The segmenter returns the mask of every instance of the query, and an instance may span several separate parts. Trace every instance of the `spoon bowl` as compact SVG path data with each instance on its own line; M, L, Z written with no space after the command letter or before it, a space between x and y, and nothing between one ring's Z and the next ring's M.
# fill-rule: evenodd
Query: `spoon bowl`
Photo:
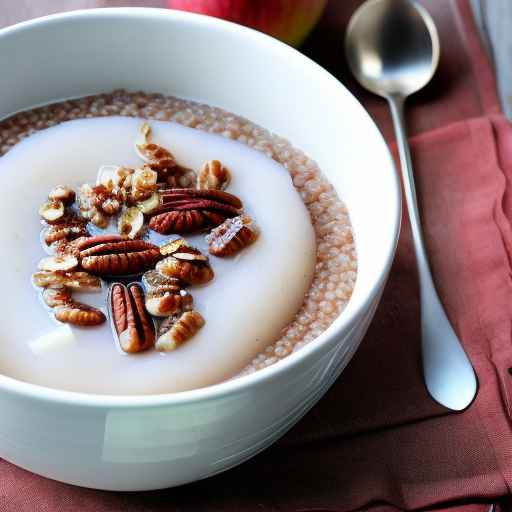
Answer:
M440 45L437 30L432 19L426 10L417 4L402 0L370 0L362 5L351 18L346 35L346 54L352 72L360 83L373 93L385 97L392 95L408 96L424 87L433 77L439 62Z

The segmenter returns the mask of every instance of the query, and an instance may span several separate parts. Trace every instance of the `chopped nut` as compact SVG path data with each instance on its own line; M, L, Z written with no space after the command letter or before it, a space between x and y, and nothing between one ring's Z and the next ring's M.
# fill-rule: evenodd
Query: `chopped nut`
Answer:
M66 287L76 291L87 292L99 291L101 288L101 280L97 277L91 275L86 272L76 272L78 271L64 272L41 271L33 274L33 282L35 286L43 288L59 288Z
M75 256L69 255L55 255L57 256L48 257L44 258L39 262L38 267L39 270L48 271L70 271L75 269L78 265L78 260Z
M93 224L102 229L104 229L108 226L109 222L107 216L102 213L96 210L90 219Z
M90 326L95 326L104 322L106 318L102 311L98 309L76 301L72 300L63 305L55 307L55 313L54 315L57 320L61 322L83 327Z
M48 196L50 200L56 200L60 201L65 205L69 205L73 203L75 199L75 192L68 187L64 186L57 186L50 192Z
M149 198L143 201L139 201L135 204L140 210L143 214L149 214L156 210L160 205L160 196L158 192L153 192Z
M98 185L92 188L89 184L85 184L80 187L78 199L78 205L80 210L80 214L85 218L89 219L92 223L101 228L105 228L109 222L107 216L111 216L116 214L120 211L122 204L122 199L116 190L110 190L104 185Z
M191 188L196 186L197 180L197 175L192 169L186 168L182 166L176 165L172 170L167 176L165 181L168 187L173 189L182 188Z
M198 254L185 252L177 252L172 254L174 258L184 261L201 261L205 262L208 261L208 257L202 254Z
M128 191L131 190L132 184L132 178L135 171L131 168L123 167L118 167L115 174L114 183L116 187L123 189Z
M204 326L205 322L204 318L196 310L183 312L180 316L170 317L166 322L166 326L169 326L169 330L160 335L155 345L155 348L160 351L170 351L174 350L179 346L192 337Z
M47 222L51 224L56 222L60 220L64 216L65 210L64 203L59 200L50 200L45 203L39 208L39 215Z
M54 288L56 289L48 288L44 289L42 297L47 306L54 308L58 306L62 306L67 304L71 301L72 297L70 290L66 288L62 287L63 288Z
M86 227L86 220L73 215L65 216L56 223L49 226L44 233L44 240L47 245L50 245L61 240L70 241L83 236L87 236L88 234Z
M194 260L190 261L179 259L172 255L157 263L156 270L165 276L177 278L189 284L202 284L210 281L214 278L214 273L209 264L208 261L200 260ZM187 247L188 250L194 251L196 255L200 255L201 253L195 249L189 248ZM183 247L179 250L183 252Z
M132 177L132 184L135 189L143 191L154 191L157 187L157 182L158 174L154 171L147 167L140 169L136 169Z
M187 244L186 240L182 239L183 238L179 238L165 243L164 245L160 246L160 253L164 256L170 255L174 253L182 246Z
M231 179L229 171L217 160L212 160L205 163L198 175L197 182L197 189L211 189L224 190L228 185Z
M136 353L151 348L154 344L156 335L154 323L146 311L144 305L144 293L142 287L136 283L132 283L127 287L120 283L113 283L110 289L109 304L112 321L121 349L128 353Z
M114 165L104 165L99 168L97 176L96 185L101 185L105 186L109 190L113 190L117 185L116 180L118 171L121 167Z
M176 291L171 291L161 287L156 289L153 291L149 291L146 295L145 306L147 311L154 316L166 317L179 311L185 310L191 307L193 300L192 296L184 290Z
M221 257L232 256L255 241L258 235L258 231L251 218L245 214L228 220L216 228L212 230L210 234L206 237L208 244L210 254Z
M159 290L174 291L180 291L183 287L183 282L178 279L170 277L167 277L155 270L148 270L142 277L142 281L145 288L149 291Z
M144 226L144 218L143 214L139 209L135 207L131 207L124 211L119 219L118 224L118 230L121 235L124 235L131 239L139 237L142 233Z

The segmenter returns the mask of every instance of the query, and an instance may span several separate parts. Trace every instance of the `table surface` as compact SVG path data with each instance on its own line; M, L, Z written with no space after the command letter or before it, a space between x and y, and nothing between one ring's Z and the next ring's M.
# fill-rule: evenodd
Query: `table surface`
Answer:
M498 81L503 107L508 116L512 118L512 61L509 57L512 49L512 32L508 26L512 21L512 2L508 0L471 0L476 20L478 24L484 41L495 63L498 73ZM138 6L151 7L165 7L165 0L4 0L0 13L0 27L6 26L36 17L59 12L85 8L104 7ZM344 8L345 2L338 0L330 0L330 4L325 16L335 17L336 10ZM318 39L318 33L314 36ZM314 54L309 56L315 58Z

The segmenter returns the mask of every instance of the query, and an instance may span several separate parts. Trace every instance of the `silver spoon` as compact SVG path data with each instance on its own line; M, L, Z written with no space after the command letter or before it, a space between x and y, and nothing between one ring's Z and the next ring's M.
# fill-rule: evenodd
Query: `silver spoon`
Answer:
M446 407L455 410L462 410L470 404L476 394L477 384L474 371L445 313L434 286L425 249L415 189L413 170L405 127L403 111L405 99L425 86L431 79L437 67L439 58L439 38L432 18L421 6L410 0L368 0L353 14L347 29L345 47L349 65L357 80L370 91L387 99L390 105L399 151L403 181L413 238L420 285L422 353L424 377L427 389L435 400Z

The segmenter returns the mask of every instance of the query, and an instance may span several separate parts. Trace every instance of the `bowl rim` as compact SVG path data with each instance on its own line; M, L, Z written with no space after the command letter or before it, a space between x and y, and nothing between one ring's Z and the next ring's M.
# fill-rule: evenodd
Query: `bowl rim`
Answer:
M88 18L99 19L107 17L126 18L144 17L158 19L169 18L179 22L193 23L223 30L234 36L256 40L261 44L265 44L274 52L286 54L288 58L307 66L311 71L321 76L325 83L340 88L340 95L348 95L366 118L387 155L389 168L394 171L390 177L393 183L393 200L390 205L393 219L392 233L385 251L385 256L381 261L378 270L379 278L365 291L359 307L352 311L347 307L328 329L310 343L271 366L246 375L201 388L171 393L140 395L116 395L76 392L52 388L19 380L0 374L0 389L21 397L33 399L44 402L109 409L140 408L188 404L227 397L243 390L274 379L289 368L297 365L348 328L379 296L379 289L384 285L395 254L400 229L402 204L401 197L400 180L388 147L379 129L366 110L357 99L344 85L325 69L292 47L266 34L244 26L209 16L166 8L124 7L84 9L48 15L25 21L0 29L0 41L5 37L44 25Z

